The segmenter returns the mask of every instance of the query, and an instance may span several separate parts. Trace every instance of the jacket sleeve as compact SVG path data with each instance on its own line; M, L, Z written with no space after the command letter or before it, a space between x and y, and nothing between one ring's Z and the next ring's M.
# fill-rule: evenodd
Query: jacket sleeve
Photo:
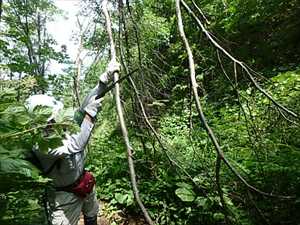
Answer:
M48 154L54 157L64 157L64 156L84 151L85 147L87 144L91 135L94 125L90 120L84 119L81 125L81 128L79 132L75 134L71 135L67 135L66 139L63 140L63 145L55 149L50 150L49 149Z
M98 95L105 90L106 86L106 84L99 82L90 92L84 99L81 105L79 110L83 112L83 118L82 122L79 123L81 128L79 133L71 135L67 135L66 139L64 141L63 139L63 144L62 146L52 150L48 151L48 154L53 156L56 157L61 157L83 151L89 140L91 133L93 129L94 125L90 120L84 118L85 116L84 110L83 110L87 105L90 100L93 96Z

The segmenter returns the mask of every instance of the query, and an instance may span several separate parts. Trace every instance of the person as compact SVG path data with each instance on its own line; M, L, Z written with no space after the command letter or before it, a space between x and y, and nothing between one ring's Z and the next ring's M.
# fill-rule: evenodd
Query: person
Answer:
M95 88L91 90L87 97L83 101L79 110L83 116L80 127L80 131L76 134L70 135L66 133L63 141L63 145L55 149L48 149L48 152L44 153L38 149L38 146L33 149L33 154L36 160L39 164L43 174L52 179L54 187L54 190L48 194L47 199L49 211L49 220L52 225L77 225L82 211L85 225L97 225L97 215L99 211L99 204L96 197L95 184L95 179L92 174L84 169L86 154L85 147L89 140L102 99L95 98L106 86L111 79L114 72L119 71L120 65L116 60L112 60L108 65L106 71L100 77L99 82ZM48 107L52 110L52 114L47 121L49 123L55 123L55 119L63 107L63 104L51 96L43 95L33 95L26 100L28 109L31 113L37 106L44 106Z

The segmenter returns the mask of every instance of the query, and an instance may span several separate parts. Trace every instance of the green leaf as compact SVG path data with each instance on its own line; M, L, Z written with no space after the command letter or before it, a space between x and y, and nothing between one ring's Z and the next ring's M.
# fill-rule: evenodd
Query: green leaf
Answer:
M30 117L27 115L22 114L22 115L17 116L15 122L20 125L23 126L24 126L30 123L31 121Z
M31 177L31 169L32 169L31 165L27 162L23 160L19 159L5 158L0 158L0 172L3 173L19 173L29 177L30 175Z
M37 118L38 122L45 123L50 116L51 116L52 112L50 107L44 106L38 106L34 109L33 114L36 115L36 120Z
M132 192L129 193L131 194L127 194L126 205L129 206L133 204L134 202L134 198Z
M65 122L68 121L72 121L74 120L75 112L73 108L70 107L62 110L61 110L57 117L55 117L55 121L59 123Z
M214 219L218 221L223 220L224 220L225 217L223 213L214 213L213 216Z
M192 190L193 188L193 186L187 183L181 182L177 182L176 185L180 188L184 188Z
M192 202L195 198L196 194L190 189L186 188L178 188L175 192L176 194L182 201L187 202Z
M114 197L118 203L123 204L125 203L128 196L127 194L117 193L116 192Z
M48 144L49 148L54 149L63 145L62 141L62 137L56 134L54 134L48 137L46 137L46 139L48 142Z
M16 91L12 89L7 89L3 92L1 92L0 97L0 101L1 105L3 103L8 103L14 101L17 94L17 91Z
M205 206L207 202L207 198L200 196L201 197L197 197L196 202L198 206L204 207Z

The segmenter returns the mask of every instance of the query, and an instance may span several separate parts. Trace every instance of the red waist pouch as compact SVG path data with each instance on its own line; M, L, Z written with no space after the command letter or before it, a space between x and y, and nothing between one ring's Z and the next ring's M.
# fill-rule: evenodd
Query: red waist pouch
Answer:
M76 185L73 188L72 186L71 192L78 196L79 197L84 198L89 194L91 193L96 182L94 177L91 172L87 171L85 171L83 175Z

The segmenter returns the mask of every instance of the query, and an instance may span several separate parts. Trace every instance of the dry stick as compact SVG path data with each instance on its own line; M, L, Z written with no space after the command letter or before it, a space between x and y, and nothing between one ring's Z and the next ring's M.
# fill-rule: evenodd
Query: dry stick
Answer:
M126 73L129 71L125 58L127 59L128 63L129 64L130 64L132 56L131 56L129 47L128 46L128 33L125 20L124 11L124 7L123 0L119 0L119 36L118 40L119 44L119 52L121 63ZM139 121L144 119L143 116L139 115L138 111L137 113L134 113L134 117L136 121L137 125L137 127L141 130L143 130L143 128ZM122 34L122 30L123 31L125 38L125 44L126 48L125 49L126 53L126 57L124 55L123 47L121 39ZM136 102L136 98L134 98L134 102L132 97L132 109L136 108L137 103ZM141 141L143 146L144 151L146 152L146 146L144 142L143 137L141 137ZM140 68L141 68L139 65L139 72L141 72ZM153 150L156 151L154 147L153 145ZM131 78L131 83L133 82ZM141 77L141 74L138 75ZM139 39L138 41L137 41L139 44ZM140 51L139 48L138 51Z
M99 50L98 49L97 53L96 53L92 63L91 63L89 68L85 71L84 70L84 74L88 75L91 71L94 73L95 73L95 68L92 67L98 63L99 62L97 62L99 58L101 53L103 53Z
M225 210L226 205L222 205L225 203L223 196L223 193L221 187L220 188L219 178L221 159L225 160L224 159L221 150L217 141L212 131L208 125L206 121L206 119L203 113L201 104L199 99L198 90L197 91L198 85L196 79L195 66L192 52L185 34L182 18L180 6L180 0L176 0L176 11L178 26L180 34L181 37L186 49L188 55L190 71L190 77L195 101L197 110L201 120L205 127L207 132L212 140L218 152L217 158L216 169L216 176L217 190L221 199L222 207Z
M153 49L153 53L160 62L165 65L169 67L171 67L171 65L167 62L166 57L164 57L161 53L156 50Z
M284 119L293 124L297 126L299 126L300 124L296 122L291 120L287 117L286 116L281 110L282 109L278 108L277 109L279 113Z
M152 132L157 140L160 146L166 155L168 159L171 164L176 166L183 171L184 174L190 179L192 183L200 189L201 189L198 184L194 181L191 175L180 165L174 160L172 159L168 153L168 149L166 149L154 127L152 125L148 118L148 116L146 112L143 104L142 101L139 96L139 92L132 78L130 76L129 78L130 84L131 84L134 90L137 99L141 109L143 116L142 118L146 123L148 127ZM124 58L121 43L120 44L120 50L121 60L127 74L129 71ZM137 43L139 43L138 35L137 31L137 29L135 34ZM140 66L142 65L141 62L141 57L139 57L139 62ZM140 48L138 48L139 54L139 56L141 55ZM126 43L126 48L128 48L127 41ZM129 5L127 4L128 9L130 9ZM122 22L125 23L124 19ZM125 25L124 28L126 29Z
M129 71L125 57L130 65L131 57L130 50L128 47L128 33L126 28L126 24L124 14L124 9L123 0L119 0L119 35L118 39L119 49L120 60L122 65L125 70L126 74ZM138 112L134 113L134 118L136 122L138 129L143 130L143 128L141 124L140 125L140 121L141 119L143 123L143 116L140 116ZM121 36L123 35L124 32L125 37L125 41L126 49L125 47L126 53L126 58L124 55L123 49L122 40ZM140 137L141 141L145 154L147 149L145 144L144 139L141 135ZM135 97L133 101L133 97L131 94L132 104L132 109L135 109L137 104L136 102L136 98ZM155 148L153 146L153 148L155 152Z
M118 2L119 10L119 39L120 45L119 45L121 48L121 36L122 34L125 40L125 42L127 45L129 41L128 38L128 34L126 26L127 24L125 23L124 6L123 0L119 0ZM126 55L127 59L129 59L131 58L131 54L130 53L129 48L126 48ZM123 30L122 28L123 26ZM124 32L124 36L123 34Z
M217 43L208 31L200 20L184 1L185 0L180 0L181 3L190 15L194 18L198 25L208 38L214 46L220 50L228 57L234 62L240 66L246 73L251 81L257 89L269 99L273 102L273 104L282 110L298 119L299 117L297 114L290 110L285 107L279 103L269 94L259 85L250 72L249 68L241 61L238 60Z
M140 69L142 69L142 58L141 51L140 40L138 32L138 27L136 22L132 14L129 3L129 0L126 0L126 4L129 14L129 16L133 24L133 26L135 37L137 41L138 54L139 62Z
M161 139L149 120L143 104L139 96L139 93L137 88L132 78L130 77L129 76L129 80L133 88L137 99L141 109L143 116L143 118L147 125L150 129L154 135L160 146L166 155L169 161L172 165L174 165L183 171L184 174L190 179L192 183L200 189L202 188L194 181L191 175L177 162L173 159L172 159L168 153L168 149L166 149ZM125 65L125 60L123 60L122 51L121 52L121 58L123 62L123 65L127 74L128 69L126 63Z
M211 24L210 23L203 12L198 6L195 2L196 1L192 0L192 2L194 6L198 11L201 15L207 24Z
M198 89L198 85L196 80L195 67L193 56L193 54L190 47L184 31L182 18L180 6L180 0L176 0L176 11L178 26L180 34L180 35L184 44L188 55L190 71L190 75L191 83L197 110L200 117L200 119L204 125L208 133L216 147L217 148L219 148L219 145L214 135L210 129L210 128L206 122L206 120L202 110L202 107L200 102L197 87ZM216 177L217 189L221 200L222 206L225 210L226 205L223 205L224 200L223 195L219 182L219 178L221 159L224 159L220 153L220 151L218 151L216 167Z
M257 133L253 120L248 120L245 109L244 108L241 102L240 94L238 88L237 73L237 69L235 61L233 67L235 79L235 84L231 81L224 68L219 54L219 50L217 50L217 56L222 70L226 77L229 81L231 85L236 92L238 102L242 111L242 113L244 117L248 135L250 142L254 148L253 150L258 161L259 161L259 157L258 153L255 149L255 143L252 139L252 137L250 131L250 127L248 126L250 125L253 132L255 136L255 138L260 138L260 137ZM263 171L262 167L259 167L261 173L263 176ZM251 115L250 107L249 110L249 111ZM248 101L248 100L246 97L246 101ZM248 124L249 122L249 125Z
M258 148L256 146L256 142L252 141L252 138L249 131L248 121L245 110L241 102L240 96L238 88L237 71L237 67L235 61L233 67L235 79L235 83L234 87L237 94L239 104L242 110L243 115L245 119L247 130L248 135L251 143L254 148L253 150L258 161L260 160L258 152L254 149ZM255 124L252 119L251 118L249 123L254 133L256 139L257 139L261 138L258 133L256 129ZM265 177L263 168L264 167L260 166L259 169L262 176ZM248 110L249 110L250 117L252 117L251 114L251 110L249 106ZM246 99L247 105L248 103L248 99L244 97ZM219 55L220 54L218 54L218 58L220 58ZM279 108L276 109L280 110ZM218 50L216 51L218 52ZM221 64L221 61L220 62ZM225 69L224 70L225 72Z
M158 134L150 122L146 113L142 102L139 96L138 95L138 91L134 82L131 77L129 78L131 85L132 85L139 103L141 109L144 117L143 118L150 129L154 135L162 149L163 149L169 161L174 165L181 169L187 177L191 180L194 185L200 188L198 184L194 181L191 175L180 165L174 160L172 159L168 153L168 151L164 146Z
M192 87L193 92L197 110L201 120L205 127L207 132L212 140L218 152L217 158L216 169L216 176L217 190L221 199L222 207L225 210L226 205L222 205L225 203L223 196L223 193L221 187L220 188L219 178L221 159L225 160L224 159L221 150L217 141L212 131L206 122L206 119L203 113L201 104L199 99L198 90L197 91L198 85L196 79L195 66L192 52L185 34L182 18L180 6L180 0L176 0L176 11L178 26L180 34L181 37L186 49L188 55L190 71L190 76Z
M81 68L82 60L80 56L82 51L83 45L82 34L83 36L82 29L82 24L81 24L79 19L77 15L77 21L79 28L79 46L77 52L76 61L75 59L76 69L76 74L74 78L74 89L77 105L79 108L80 104L79 88L79 84L81 73Z
M225 201L222 188L220 182L220 177L221 163L222 161L220 156L218 154L216 161L216 167L215 171L216 181L217 189L220 199L221 204L225 217L226 224L229 224L230 220L229 222L228 214L229 212L232 216L233 214L227 206Z
M264 215L263 213L257 205L253 199L253 197L250 191L248 189L247 193L250 200L252 204L260 216L264 221L265 224L270 225L270 223Z
M138 53L138 60L139 70L140 74L139 75L141 79L145 81L145 78L143 70L142 58L142 54L140 42L139 33L139 29L137 24L132 13L129 2L130 1L126 0L126 5L129 13L129 17L133 24L134 35L136 40L137 47ZM128 41L127 34L126 26L124 18L123 19L123 24L125 31L125 41L126 45L128 45ZM141 86L142 84L143 89L145 89L144 82L142 82ZM120 0L121 6L123 6L123 0ZM127 48L126 47L127 53L129 53L129 49Z
M251 143L254 143L252 139L252 137L250 133L250 128L248 124L249 123L256 137L257 137L257 133L254 126L252 122L254 121L250 120L250 122L249 122L244 108L241 101L240 94L238 88L237 76L236 63L234 63L234 70L235 80L235 84L232 82L225 69L223 66L219 53L218 49L217 52L217 57L220 64L221 69L224 75L229 82L233 89L235 90L238 102L239 105L242 111L242 113L244 117L248 135Z
M228 167L238 178L245 186L254 191L263 195L269 196L272 197L278 197L286 199L290 199L294 198L294 196L290 196L272 195L274 194L264 192L253 186L249 184L231 164L225 156L212 130L208 124L204 115L200 101L197 88L198 88L198 85L196 81L195 66L192 52L187 39L184 31L181 13L180 6L180 1L183 1L181 0L176 0L176 9L178 21L178 25L179 31L187 52L189 60L190 74L194 96L195 102L199 117L205 128L210 138L214 145L218 155Z
M84 31L83 28L83 22L80 22L78 15L77 17L77 24L79 28L79 44L75 61L76 70L73 78L74 82L74 86L75 100L77 104L78 108L80 105L80 84L79 86L80 81L80 77L82 73L82 63L85 57L81 57L81 54L83 50L83 37L84 33L86 33L89 27L88 24L85 29Z
M115 94L117 111L123 136L127 151L127 155L130 173L131 180L133 191L135 198L143 213L148 224L153 225L154 225L154 223L149 215L147 210L144 206L141 200L139 195L139 191L137 187L136 177L132 155L132 148L129 141L128 133L123 113L120 97L120 88L119 84L115 84ZM107 0L103 0L102 5L102 9L105 16L106 23L106 27L110 43L110 50L111 58L112 60L116 60L116 51L112 33L112 29L111 22L107 7ZM114 73L114 81L117 81L119 79L119 75L116 71L116 73Z

